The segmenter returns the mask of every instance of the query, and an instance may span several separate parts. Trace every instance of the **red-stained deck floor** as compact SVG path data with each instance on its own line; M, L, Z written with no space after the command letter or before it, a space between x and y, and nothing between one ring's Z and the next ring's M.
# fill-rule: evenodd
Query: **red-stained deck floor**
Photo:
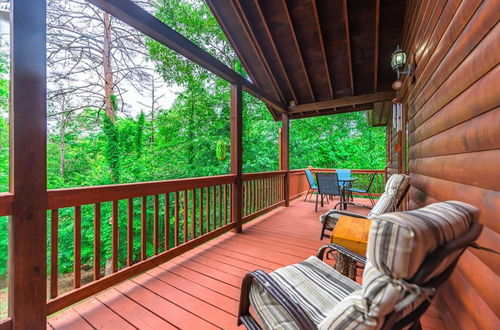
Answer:
M236 322L241 280L247 272L259 269L269 272L277 268L301 261L311 255L315 255L318 248L326 242L319 241L320 226L318 216L332 206L332 202L315 213L313 199L305 202L300 199L292 202L289 208L281 207L270 212L245 225L242 234L227 233L160 266L103 292L48 319L48 327L56 329L134 329L162 329L177 328L188 329L237 328ZM437 312L431 307L422 320L423 327L427 329L441 329L445 328ZM367 210L361 208L349 207L349 211L367 214Z

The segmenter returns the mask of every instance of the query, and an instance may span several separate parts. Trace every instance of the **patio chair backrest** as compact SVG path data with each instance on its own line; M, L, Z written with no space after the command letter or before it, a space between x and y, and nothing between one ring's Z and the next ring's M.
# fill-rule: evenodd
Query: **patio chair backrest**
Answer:
M409 176L405 174L393 174L386 183L385 190L377 202L368 215L368 218L372 218L386 213L396 211L399 205L407 191L408 191L410 180Z
M367 262L363 275L362 288L341 301L321 324L320 329L342 324L342 328L350 328L354 323L361 328L374 329L383 324L383 329L398 329L410 324L421 316L434 296L436 290L451 274L461 254L479 236L482 226L477 222L480 210L468 204L456 201L450 201L430 205L419 210L384 214L373 219L369 235L367 251Z
M311 171L306 169L305 172L310 188L315 185L314 177L313 176L311 172Z
M346 179L350 179L351 177L351 170L349 169L336 169L335 172L337 173L338 177L339 180Z
M316 174L318 186L318 194L335 195L340 195L341 191L339 184L337 173L324 173L318 172Z

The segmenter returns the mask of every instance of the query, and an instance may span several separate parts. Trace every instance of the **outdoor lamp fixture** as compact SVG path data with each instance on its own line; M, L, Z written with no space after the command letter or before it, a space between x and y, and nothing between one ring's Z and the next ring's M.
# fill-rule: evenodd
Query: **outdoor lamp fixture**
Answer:
M412 74L412 66L413 65L409 64L406 70L403 70L407 60L407 56L405 52L401 49L399 45L398 45L396 50L392 53L391 58L391 66L394 71L397 72L398 78L398 80L401 75L405 74L409 76L413 75Z

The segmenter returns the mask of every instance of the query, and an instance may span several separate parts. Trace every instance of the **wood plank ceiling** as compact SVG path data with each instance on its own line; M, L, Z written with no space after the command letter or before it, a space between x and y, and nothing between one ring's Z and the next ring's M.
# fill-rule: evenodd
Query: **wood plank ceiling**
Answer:
M385 0L240 0L221 1L206 0L253 82L269 94L290 106L290 118L299 118L329 114L373 109L375 103L391 99L391 84L396 78L390 66L390 56L401 39L406 0L395 1ZM274 118L279 119L279 112L269 106Z

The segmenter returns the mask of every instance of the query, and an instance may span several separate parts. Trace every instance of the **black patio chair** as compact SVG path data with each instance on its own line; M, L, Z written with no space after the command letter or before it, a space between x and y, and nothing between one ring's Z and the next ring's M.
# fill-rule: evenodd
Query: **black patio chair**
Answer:
M337 173L325 173L318 172L316 175L318 187L318 191L316 195L315 208L315 212L317 212L318 200L319 195L321 199L321 205L323 208L323 200L325 196L328 203L328 196L341 196L342 192L342 189L338 180Z

